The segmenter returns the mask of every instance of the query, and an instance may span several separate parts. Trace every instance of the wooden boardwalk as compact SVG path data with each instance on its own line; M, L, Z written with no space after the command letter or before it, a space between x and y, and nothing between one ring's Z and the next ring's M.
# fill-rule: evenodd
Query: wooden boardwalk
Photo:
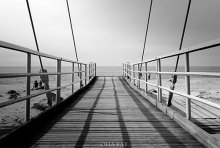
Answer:
M98 77L98 78L94 85L87 91L78 97L76 101L67 108L65 108L58 118L50 121L44 131L31 147L108 147L194 147L204 147L197 140L183 129L175 122L129 87L120 77Z

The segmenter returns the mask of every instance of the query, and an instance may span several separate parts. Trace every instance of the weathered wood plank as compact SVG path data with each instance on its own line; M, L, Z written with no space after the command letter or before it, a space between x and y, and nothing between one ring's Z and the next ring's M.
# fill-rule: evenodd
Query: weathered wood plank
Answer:
M149 102L144 100L141 96L134 91L128 92L117 77L99 77L94 86L87 92L81 95L81 99L76 104L70 105L70 107L64 109L65 114L58 119L49 122L45 134L40 137L33 145L33 147L102 147L106 146L115 147L117 143L121 147L204 147L196 139L183 129L176 123Z

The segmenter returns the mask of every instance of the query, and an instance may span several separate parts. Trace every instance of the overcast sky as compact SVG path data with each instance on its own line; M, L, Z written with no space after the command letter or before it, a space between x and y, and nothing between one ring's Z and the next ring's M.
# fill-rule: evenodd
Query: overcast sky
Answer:
M99 66L122 65L124 61L139 62L141 58L146 27L149 8L150 0L69 0L69 2L79 60L85 62L95 61ZM40 49L40 51L62 57L70 59L76 60L68 16L67 6L65 0L29 0ZM146 59L177 50L179 46L188 0L153 0L152 13L149 28L149 35L147 39L146 50L144 59ZM192 0L191 8L184 41L183 47L190 46L220 37L220 0ZM16 44L36 50L27 8L25 0L0 0L0 40ZM25 55L10 51L0 48L0 66L15 65L25 65ZM191 56L194 65L213 65L218 66L220 61L219 59L220 51L217 49L210 52L203 52L196 56ZM36 57L33 61L33 65L40 65ZM42 60L44 63L49 61Z

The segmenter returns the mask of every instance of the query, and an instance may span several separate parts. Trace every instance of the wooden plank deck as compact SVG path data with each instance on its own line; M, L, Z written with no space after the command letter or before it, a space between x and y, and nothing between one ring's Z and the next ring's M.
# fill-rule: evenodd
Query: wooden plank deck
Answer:
M71 104L69 107L64 109L63 113L60 113L59 118L51 121L50 122L44 132L40 137L31 147L108 147L194 147L204 147L197 140L183 129L175 122L133 90L119 77L98 77L98 79L90 89L78 97L76 102Z

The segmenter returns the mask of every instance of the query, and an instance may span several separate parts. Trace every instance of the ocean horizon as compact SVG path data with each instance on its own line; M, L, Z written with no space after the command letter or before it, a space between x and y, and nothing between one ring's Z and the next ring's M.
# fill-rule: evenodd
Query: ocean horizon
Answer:
M122 66L97 66L97 76L122 76ZM25 73L26 71L26 67L24 66L0 66L0 73ZM220 72L220 66L191 66L190 69L190 71L195 72ZM164 71L171 72L169 71L174 71L174 66L162 66L161 70ZM45 70L46 68L48 72L56 72L56 66L45 66ZM72 68L71 66L62 66L62 72L71 72ZM32 67L31 71L35 73L35 72L39 72L40 68L39 66L32 66ZM156 70L156 66L149 66L148 69L150 71L154 71ZM184 71L184 66L179 66L178 69L178 71ZM144 72L144 65L142 69ZM74 68L77 69L77 68L78 67Z

